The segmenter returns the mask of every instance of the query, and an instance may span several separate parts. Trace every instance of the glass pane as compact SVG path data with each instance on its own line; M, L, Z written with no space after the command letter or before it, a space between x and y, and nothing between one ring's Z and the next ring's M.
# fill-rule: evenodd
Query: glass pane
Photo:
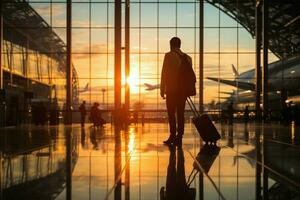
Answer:
M156 27L157 25L157 16L158 18L157 11L158 7L157 4L148 3L146 4L142 4L141 7L141 26L144 27Z
M159 26L162 27L175 27L176 25L176 8L175 4L169 4L165 3L167 4L160 4L159 7Z
M90 9L90 5L87 3L73 3L72 6L72 25L74 28L79 27L89 27L90 23L90 17L89 13Z
M222 28L220 31L220 51L223 52L237 52L237 29L233 28Z
M143 53L148 52L157 52L157 30L155 29L142 29L141 32L141 49Z
M66 4L64 3L53 3L51 7L52 9L52 16L51 14L52 20L52 27L66 27Z
M108 52L107 39L107 29L91 29L91 52L94 53L101 53L103 54Z
M88 53L90 52L89 37L89 29L85 28L73 28L72 31L72 52L75 53Z
M107 4L99 3L92 3L91 6L91 26L94 27L100 27L104 28L108 26L108 20L107 16L108 6Z
M196 7L194 6L198 4L179 3L177 9L178 9L177 18L178 19L177 26L180 27L194 27L195 25L195 13Z

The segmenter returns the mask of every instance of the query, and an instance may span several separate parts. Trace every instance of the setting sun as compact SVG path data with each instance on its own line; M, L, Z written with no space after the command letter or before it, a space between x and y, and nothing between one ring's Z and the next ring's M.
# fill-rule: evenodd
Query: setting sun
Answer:
M126 83L127 81L127 85L128 83L130 87L131 88L135 86L138 86L139 84L139 80L137 76L133 75L132 75L128 77Z

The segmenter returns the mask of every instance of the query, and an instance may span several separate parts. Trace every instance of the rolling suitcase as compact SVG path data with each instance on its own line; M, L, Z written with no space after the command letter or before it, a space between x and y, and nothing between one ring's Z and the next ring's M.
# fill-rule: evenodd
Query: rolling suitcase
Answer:
M194 115L193 119L192 120L200 136L206 144L207 143L213 143L215 144L221 137L214 125L207 114L204 114L200 115L200 114L197 110L193 102L189 96L187 99L187 101Z

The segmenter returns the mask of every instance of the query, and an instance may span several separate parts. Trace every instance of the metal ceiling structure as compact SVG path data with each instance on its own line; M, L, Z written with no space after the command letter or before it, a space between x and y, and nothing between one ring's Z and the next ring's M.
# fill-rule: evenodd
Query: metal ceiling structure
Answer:
M7 0L3 2L3 8L4 38L14 43L28 48L48 55L55 58L59 61L65 60L66 51L64 42L61 39L44 20L25 0Z
M4 39L12 42L19 45L46 55L53 58L60 63L59 68L62 72L66 73L66 45L62 39L54 32L52 28L25 0L5 0L2 5L3 5L3 33L4 31L3 37ZM78 99L78 75L73 64L73 80L72 78L73 86L73 94L75 95L73 99Z
M273 0L269 2L269 49L277 56L282 59L283 58L290 57L295 55L300 54L300 0ZM255 35L255 0L205 0L209 3L220 9L227 14L237 21L254 37Z
M4 20L4 38L15 36L14 38L10 38L16 43L25 46L29 45L29 48L36 50L42 53L50 53L59 60L64 60L66 49L65 43L61 39L34 9L24 0L7 0L3 2L4 6L3 12ZM271 51L280 58L288 57L300 53L300 2L297 0L287 0L283 1L277 0L270 1L269 20L270 24L269 25L269 46ZM207 0L207 2L222 10L224 12L236 20L254 37L255 35L255 0ZM26 38L31 38L30 43L26 44Z

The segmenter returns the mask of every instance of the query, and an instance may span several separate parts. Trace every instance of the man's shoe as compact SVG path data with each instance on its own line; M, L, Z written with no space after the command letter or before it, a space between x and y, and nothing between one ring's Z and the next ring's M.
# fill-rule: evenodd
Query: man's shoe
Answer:
M174 145L178 146L182 146L182 136L176 136L175 140L174 141Z
M174 137L170 136L167 140L163 141L164 144L169 145L173 145L174 141L175 141L176 137Z

